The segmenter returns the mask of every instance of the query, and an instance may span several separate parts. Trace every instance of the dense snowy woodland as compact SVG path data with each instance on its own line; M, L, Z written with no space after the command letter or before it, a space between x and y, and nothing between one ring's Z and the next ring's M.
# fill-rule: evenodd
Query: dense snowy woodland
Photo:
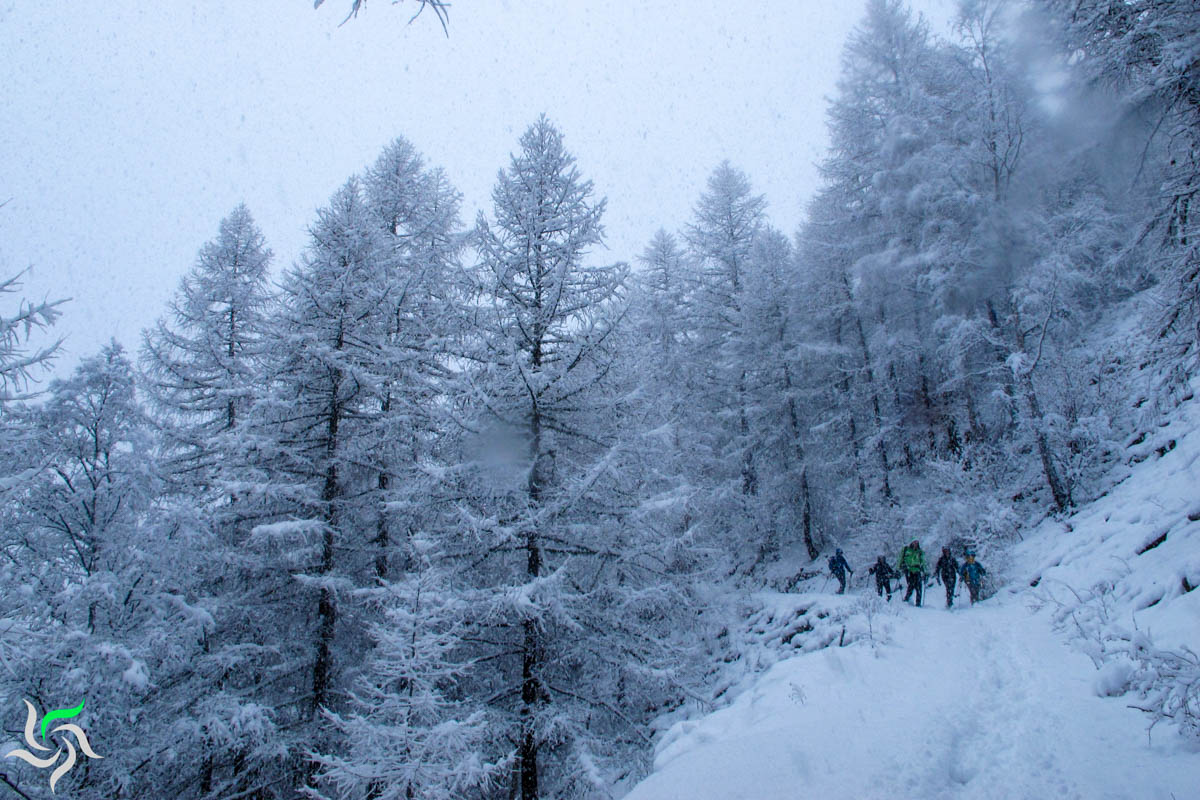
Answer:
M671 219L629 264L604 248L604 187L592 184L548 108L513 144L484 213L468 221L445 174L400 137L334 194L309 223L310 243L297 263L277 264L248 207L232 208L136 351L108 343L63 378L39 383L64 304L27 302L11 264L0 326L0 695L6 751L22 745L23 698L41 710L87 704L77 721L102 759L84 758L56 784L55 796L81 798L355 798L1196 797L1200 784L1200 430L1200 206L1200 0L962 0L954 35L938 36L899 0L872 0L844 50L820 189L799 231L778 231L734 152L713 170L688 219ZM924 608L878 597L866 567L918 538L930 562ZM968 546L987 569L980 602L947 609L931 565L945 545L960 563ZM0 761L0 797L50 798L49 771L11 758ZM844 597L825 565L838 547L854 570Z

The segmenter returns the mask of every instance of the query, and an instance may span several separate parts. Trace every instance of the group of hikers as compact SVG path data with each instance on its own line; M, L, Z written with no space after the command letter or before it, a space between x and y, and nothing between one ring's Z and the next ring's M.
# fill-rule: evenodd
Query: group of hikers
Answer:
M892 581L903 577L907 583L903 600L907 602L915 596L915 605L921 607L928 574L927 562L918 540L914 540L902 549L896 569L890 566L883 554L867 572L874 575L878 595L882 597L886 593L889 603L893 594ZM944 586L946 593L946 607L952 607L956 585L960 577L967 586L972 605L979 600L986 569L976 560L974 549L970 547L965 548L964 561L961 566L952 554L948 546L944 546L934 569L934 577L938 583ZM844 594L847 584L847 576L854 574L842 550L838 548L828 562L830 572L840 583L838 594Z

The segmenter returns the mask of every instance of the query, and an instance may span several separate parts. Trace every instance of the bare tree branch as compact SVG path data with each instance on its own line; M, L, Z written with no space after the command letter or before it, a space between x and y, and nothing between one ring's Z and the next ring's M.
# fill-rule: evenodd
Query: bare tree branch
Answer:
M409 20L410 24L418 18L427 8L432 10L442 27L444 32L448 36L449 9L450 3L445 0L412 0L418 4L416 11ZM351 0L350 9L345 19L339 24L344 24L357 16L366 4L366 0ZM326 0L314 0L314 9L319 8ZM405 0L392 0L392 5L398 5Z

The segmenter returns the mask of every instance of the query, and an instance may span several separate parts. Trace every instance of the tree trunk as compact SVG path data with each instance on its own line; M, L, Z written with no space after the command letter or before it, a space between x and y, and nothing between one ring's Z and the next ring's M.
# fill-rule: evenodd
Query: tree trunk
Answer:
M982 441L985 434L979 421L974 398L974 391L972 383L969 379L964 382L965 401L968 419L968 428L966 436L968 442L978 441Z
M1071 499L1060 477L1044 431L1043 417L1040 405L1032 379L1032 366L1028 369L1021 369L1020 385L1035 431L1035 439L1046 480L1049 487L1057 510L1063 512L1071 503ZM1019 352L1025 354L1025 335L1021 327L1020 318L1016 316L1013 323L1014 337Z
M937 450L937 441L934 409L929 384L924 353L919 353L918 358L918 367L920 375L920 387L923 405L925 412L929 451L931 455L936 456Z
M746 412L746 373L742 370L738 380L739 426L739 431L742 441L742 494L747 495L757 495L757 474L754 459L754 455L750 440L749 424Z
M321 559L317 567L317 575L326 576L332 572L334 560L334 530L336 522L335 502L339 496L337 463L338 435L342 406L338 398L341 381L341 370L334 370L331 377L325 448L326 469L321 498L325 524L323 529ZM319 593L316 651L312 674L312 700L310 715L314 719L329 705L332 674L332 650L337 614L336 599L331 589L322 586ZM314 759L306 759L304 770L304 784L311 787L319 764ZM338 346L343 343L339 333Z
M202 797L211 792L212 788L214 767L214 761L212 755L206 757L201 772L199 790Z
M542 694L539 678L541 644L538 620L527 619L522 621L522 671L519 745L518 750L520 800L539 800L538 742L535 717ZM531 462L528 483L528 493L532 510L538 508L542 500L546 466L545 457L541 450L541 431L542 423L538 399L534 396L530 416L530 454ZM526 568L526 579L533 580L540 576L541 562L540 542L537 531L531 527L525 532ZM535 336L531 357L532 369L536 372L541 366L542 355L540 334Z
M874 419L877 433L877 448L882 470L882 494L889 502L894 499L890 485L890 467L884 440L881 408L869 350L861 317L854 308L851 290L847 277L843 272L842 280L847 302L848 313L852 315L855 323L855 328L861 352L864 373L870 394Z
M536 620L525 620L523 624L521 709L520 713L521 727L518 757L520 768L520 800L538 800L538 747L535 716L540 693L537 676L539 643L539 637ZM536 547L529 550L531 566L536 557Z
M387 580L388 572L388 549L390 542L390 534L388 520L388 514L385 507L390 480L386 468L379 471L377 485L381 505L376 526L376 535L374 541L377 549L374 566L377 578L381 581ZM386 418L391 408L391 395L389 391L385 396L381 406L382 415Z
M1028 409L1035 434L1035 440L1044 474L1057 511L1062 511L1071 505L1070 495L1060 477L1045 434L1043 416L1032 378L1033 365L1026 369L1022 367L1019 377L1020 389ZM1013 329L1013 337L1016 347L1016 352L1026 355L1025 338L1019 315L1014 310ZM998 325L998 321L990 300L988 306L993 325ZM1012 387L1012 378L1008 377L1006 382ZM1006 370L1006 375L1011 375L1011 370Z
M990 326L997 333L999 338L1003 338L1003 330L993 303L990 299L985 302ZM1010 399L1015 400L1016 396L1016 391L1011 370L1003 366L1004 383L1007 395ZM1010 426L1015 427L1017 422L1016 411L1012 401L1007 404L1008 409ZM998 360L1004 365L1005 355L1002 349L997 348L996 353Z
M230 310L230 317L229 340L227 344L227 356L230 360L231 364L236 357L236 343L237 339L236 318L236 309L231 303ZM226 425L225 430L231 430L235 427L236 421L235 399L231 398L227 401L226 416Z
M1022 380L1022 387L1036 432L1035 438L1045 476L1056 506L1056 510L1063 511L1071 505L1071 499L1063 484L1053 459L1043 427L1042 412L1030 376L1026 375Z
M844 370L839 385L839 391L844 399L848 422L848 438L854 457L854 468L857 481L859 498L860 518L865 521L866 499L866 486L862 466L861 450L858 437L853 405L850 401L851 395L851 389L848 370ZM843 342L840 321L834 321L835 344L840 348Z
M540 633L537 620L527 619L522 622L523 635L521 648L522 656L522 673L520 723L520 740L518 752L521 800L538 800L538 745L535 716L542 694L538 675L541 648ZM531 529L526 532L525 545L527 559L526 576L532 581L540 575L541 561L540 544L536 531ZM531 470L530 491L531 502L536 506L540 498L540 489L537 460ZM536 413L534 417L536 432L538 417ZM535 443L541 438L535 434Z
M788 396L788 412L794 446L794 455L800 467L800 491L802 534L805 547L811 561L816 559L820 553L812 537L811 511L811 503L806 460L795 399L792 395L792 384L789 367L784 366L785 389Z
M341 385L342 375L340 370L334 370L331 375L329 406L327 412L327 426L325 447L326 473L321 497L325 522L322 540L322 554L317 574L324 576L332 572L334 557L334 529L336 521L335 502L339 495L337 462L338 438L342 406L338 396ZM313 671L313 715L328 704L331 673L331 649L336 620L336 602L332 591L324 586L320 591L318 607L319 624L317 643L317 654ZM343 333L339 330L336 349L341 349L343 342Z
M322 708L327 706L331 673L331 648L336 620L336 602L332 591L324 586L320 591L318 607L319 624L317 643L317 654L313 671L313 711L314 715ZM325 489L322 496L328 510L323 535L321 559L318 570L319 575L327 575L332 571L334 538L333 531L333 501L336 497L337 475L336 465L332 464L327 467ZM331 430L336 431L336 422L332 422Z
M894 363L890 362L888 366L888 379L893 389L893 400L897 419L903 419L903 407L899 387L899 383ZM902 425L900 428L902 448L904 455L903 466L910 471L915 470L916 463L908 439Z
M375 560L375 570L377 578L381 581L386 580L388 575L388 549L390 542L390 535L387 511L381 508L377 524L377 529L374 543L377 549ZM377 483L382 504L386 503L386 494L389 487L389 477L386 471L380 471Z

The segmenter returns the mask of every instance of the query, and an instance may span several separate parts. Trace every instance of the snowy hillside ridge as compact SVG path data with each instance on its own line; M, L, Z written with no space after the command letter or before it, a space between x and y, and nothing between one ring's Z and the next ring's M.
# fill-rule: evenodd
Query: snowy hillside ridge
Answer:
M1181 404L1177 413L1150 432L1137 434L1127 452L1126 464L1114 470L1114 485L1106 494L1061 522L1048 518L1014 550L1013 579L1037 587L1046 598L1073 610L1101 591L1109 596L1110 616L1136 628L1151 631L1166 644L1196 646L1200 628L1200 593L1192 593L1200 583L1200 404L1193 400Z
M1194 592L1200 581L1200 407L1194 399L1182 403L1175 414L1152 431L1137 434L1130 449L1124 474L1116 473L1113 489L1063 522L1048 520L1014 551L1015 571L1033 588L1032 595L1053 610L1054 620L1101 669L1095 691L1104 696L1125 696L1130 704L1149 713L1153 725L1168 721L1192 740L1200 743L1200 592Z

